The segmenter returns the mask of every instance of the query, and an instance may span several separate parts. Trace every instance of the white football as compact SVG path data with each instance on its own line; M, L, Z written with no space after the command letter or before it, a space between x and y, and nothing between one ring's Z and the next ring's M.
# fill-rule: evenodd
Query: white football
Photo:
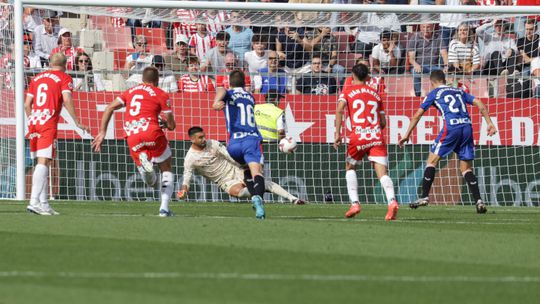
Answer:
M284 137L279 143L279 150L285 153L292 153L296 150L297 146L297 144L295 140L291 137Z

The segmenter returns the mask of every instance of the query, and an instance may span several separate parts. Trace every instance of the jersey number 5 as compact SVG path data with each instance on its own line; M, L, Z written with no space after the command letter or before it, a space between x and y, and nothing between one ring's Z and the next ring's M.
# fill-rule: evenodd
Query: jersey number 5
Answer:
M371 108L370 115L367 115L366 118L362 117L361 116L365 110L366 109L366 105L363 100L359 99L357 99L353 101L352 106L353 111L354 109L354 115L353 113L352 119L354 123L361 124L365 123L365 119L367 118L368 122L373 125L377 124L378 120L377 110L378 108L378 103L375 101L369 101L368 100L367 105L372 107Z
M130 102L130 107L129 114L132 116L137 116L140 112L141 107L141 103L140 100L144 99L143 95L138 94L133 96Z

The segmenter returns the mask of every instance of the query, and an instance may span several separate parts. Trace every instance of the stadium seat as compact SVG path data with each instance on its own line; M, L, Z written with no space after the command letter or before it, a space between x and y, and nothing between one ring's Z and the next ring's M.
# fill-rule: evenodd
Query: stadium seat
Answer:
M346 71L350 71L355 64L357 58L359 58L363 56L361 54L349 53L338 53L338 63L346 68Z
M350 50L350 44L349 40L350 36L348 33L344 32L334 32L333 34L336 39L336 43L338 47L338 52L349 52Z
M111 25L109 19L111 17L105 16L91 16L89 17L90 21L90 28L95 29L105 29L112 26Z
M388 96L401 96L401 97L405 96L407 97L414 96L413 84L413 80L412 76L402 75L398 77L385 77L385 81L387 93Z
M127 55L133 51L133 49L115 49L113 50L114 54L114 70L119 70L123 69L126 61L126 57L129 56Z
M142 28L138 27L137 29L136 27L136 35L142 35L147 39L148 47L152 49L161 48L166 48L165 31L161 28Z
M103 37L105 42L106 48L110 50L119 49L133 48L131 38L131 33L130 28L126 27L122 28L106 27L108 28L103 29Z

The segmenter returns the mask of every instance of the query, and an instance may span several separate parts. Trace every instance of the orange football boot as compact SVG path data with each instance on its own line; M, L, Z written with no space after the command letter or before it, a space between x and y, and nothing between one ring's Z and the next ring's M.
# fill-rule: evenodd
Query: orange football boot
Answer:
M396 220L396 216L399 208L399 206L396 200L393 200L388 206L388 210L386 215L385 218L386 221L395 220Z
M351 218L355 216L361 212L361 207L359 203L360 202L353 202L349 210L346 212L345 217L347 218Z

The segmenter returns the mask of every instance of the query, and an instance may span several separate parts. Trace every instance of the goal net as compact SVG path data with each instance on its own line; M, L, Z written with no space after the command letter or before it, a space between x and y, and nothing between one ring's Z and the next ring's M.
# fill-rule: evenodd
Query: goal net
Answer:
M172 149L177 191L181 187L184 156L191 145L186 131L192 126L202 126L208 138L227 142L224 113L211 110L216 88L229 86L227 73L235 68L245 70L248 87L261 105L273 100L284 113L287 134L300 144L294 154L279 152L277 141L263 143L265 176L299 197L311 202L348 203L345 175L346 144L336 151L333 147L337 98L341 90L350 83L351 68L359 62L368 65L372 74L370 83L383 97L387 120L385 135L389 153L389 174L394 182L398 201L405 204L415 200L421 190L422 175L430 148L443 126L443 120L435 109L428 110L414 131L410 144L400 149L397 144L430 88L429 72L441 68L447 73L447 85L458 87L481 99L486 105L499 132L491 137L477 108L470 107L476 150L474 168L484 200L493 205L536 206L540 205L540 106L537 98L540 70L540 57L536 21L539 16L530 14L480 13L475 5L459 7L462 11L442 14L426 13L360 12L355 5L343 6L341 11L332 11L332 4L322 11L264 10L252 3L243 3L242 9L224 10L220 3L205 3L206 7L191 8L197 2L186 2L185 8L172 3L168 8L137 8L115 7L113 2L107 7L65 6L25 6L24 17L25 78L46 68L48 57L54 48L68 56L68 71L74 80L74 99L79 117L91 130L91 135L82 133L64 112L59 126L57 155L53 165L50 194L59 200L157 200L159 193L145 186L132 162L124 137L122 111L116 112L109 126L102 153L92 153L90 146L91 136L96 136L104 108L123 91L140 82L142 68L153 65L162 70L160 87L169 92L177 124L176 130L166 132ZM0 198L13 198L15 194L15 175L31 173L32 161L27 157L25 173L15 171L15 102L13 87L13 6L2 3L1 27L0 156ZM439 164L430 200L436 204L469 204L473 201L459 170L459 160L454 153ZM368 159L357 165L361 203L385 203L384 193ZM189 199L197 201L231 201L230 197L205 178L196 175L191 183ZM282 198L268 194L267 200L282 202ZM378 8L395 6L372 5ZM50 25L51 34L45 32Z

